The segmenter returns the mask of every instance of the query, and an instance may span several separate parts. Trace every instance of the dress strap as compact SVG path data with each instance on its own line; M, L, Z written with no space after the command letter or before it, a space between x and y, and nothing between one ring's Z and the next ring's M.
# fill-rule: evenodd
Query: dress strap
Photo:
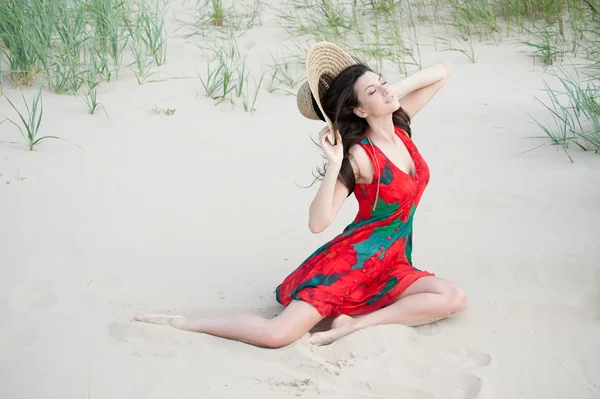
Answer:
M377 204L379 196L379 192L381 175L381 170L379 164L379 163L375 150L374 146L371 140L367 135L366 137L371 147L374 162L376 167L374 169L376 170L377 176L377 186L374 204L372 210L375 211Z

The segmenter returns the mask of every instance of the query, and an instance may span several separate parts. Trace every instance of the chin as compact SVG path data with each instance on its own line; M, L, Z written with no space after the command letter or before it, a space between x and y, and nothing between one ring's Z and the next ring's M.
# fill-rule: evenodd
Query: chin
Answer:
M400 109L400 104L398 100L394 100L396 101L393 101L389 104L388 104L390 108L392 113Z
M388 103L381 104L379 110L378 108L379 113L375 114L379 116L390 115L397 111L400 108L400 104L398 100L394 101L392 101Z

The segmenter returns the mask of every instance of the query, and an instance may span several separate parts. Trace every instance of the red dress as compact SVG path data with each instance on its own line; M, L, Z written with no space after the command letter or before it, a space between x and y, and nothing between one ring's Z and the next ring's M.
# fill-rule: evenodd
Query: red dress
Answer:
M313 253L276 288L276 301L286 306L293 300L302 300L313 305L322 316L355 315L368 313L391 304L413 283L420 278L434 274L414 268L411 259L412 246L413 216L430 177L429 168L412 141L404 130L396 126L394 130L405 145L414 163L416 171L414 178L395 166L378 147L366 138L358 143L370 157L374 167L373 181L368 184L356 184L354 194L360 207L354 221L345 228L343 232L319 248Z

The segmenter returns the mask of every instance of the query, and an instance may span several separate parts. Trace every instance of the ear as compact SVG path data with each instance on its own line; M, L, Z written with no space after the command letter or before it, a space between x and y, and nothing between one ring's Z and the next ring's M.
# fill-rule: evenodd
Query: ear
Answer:
M354 108L353 112L359 117L362 118L366 118L368 116L366 112L365 112L359 108Z

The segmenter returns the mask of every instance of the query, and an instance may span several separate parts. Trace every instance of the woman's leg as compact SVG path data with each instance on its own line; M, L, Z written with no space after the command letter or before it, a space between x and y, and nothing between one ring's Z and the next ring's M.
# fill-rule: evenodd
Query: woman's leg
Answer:
M230 339L236 340L255 345L272 348L279 348L287 345L299 339L318 323L323 318L312 305L302 301L294 300L279 315L272 319L267 319L257 315L243 314L213 319L188 320L181 316L174 316L151 314L136 316L134 320L156 324L168 324L176 328L189 331L204 333Z
M388 306L368 314L354 317L343 315L336 318L332 324L332 330L313 334L309 342L318 345L326 345L355 331L371 326L386 324L401 324L409 326L416 326L433 322L450 316L460 312L466 307L466 295L463 289L451 282L434 276L427 276L419 279L404 292L397 301Z

